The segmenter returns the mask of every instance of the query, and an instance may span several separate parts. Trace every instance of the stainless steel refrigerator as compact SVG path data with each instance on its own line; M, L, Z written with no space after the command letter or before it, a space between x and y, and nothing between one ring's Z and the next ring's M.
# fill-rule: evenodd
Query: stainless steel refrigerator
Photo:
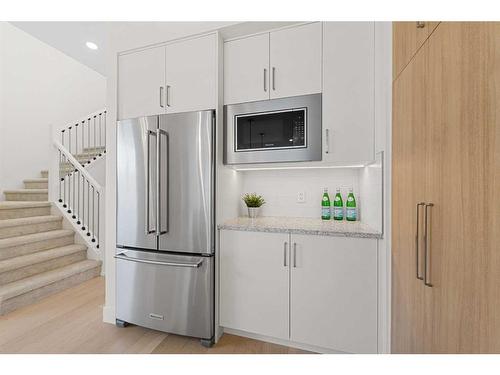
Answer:
M166 332L201 338L203 344L211 345L214 335L214 220L215 158L214 143L215 115L213 111L196 112L153 116L119 121L117 128L117 239L116 266L116 316L118 325L134 324Z

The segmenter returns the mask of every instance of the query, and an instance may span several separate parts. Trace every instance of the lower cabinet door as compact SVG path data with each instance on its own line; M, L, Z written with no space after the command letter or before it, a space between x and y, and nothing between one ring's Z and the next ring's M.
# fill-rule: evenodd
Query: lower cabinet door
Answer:
M289 321L288 317L289 297L289 267L290 263L289 234L269 233L262 233L222 230L220 240L220 326L283 339L289 339Z
M291 284L290 317L291 341L299 342L349 353L377 353L377 239L363 239L296 235L291 235Z

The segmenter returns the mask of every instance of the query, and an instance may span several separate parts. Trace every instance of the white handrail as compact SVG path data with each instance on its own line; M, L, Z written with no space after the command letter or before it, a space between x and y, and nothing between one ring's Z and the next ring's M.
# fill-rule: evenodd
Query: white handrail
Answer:
M104 193L103 192L103 188L90 174L74 157L58 140L53 140L54 145L68 160L85 178L89 182L93 185L95 190L100 194Z

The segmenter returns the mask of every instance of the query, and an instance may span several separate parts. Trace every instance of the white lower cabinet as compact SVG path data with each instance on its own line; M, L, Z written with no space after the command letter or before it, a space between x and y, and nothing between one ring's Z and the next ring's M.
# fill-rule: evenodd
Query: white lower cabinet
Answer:
M225 327L331 350L352 353L377 353L377 239L346 238L340 237L253 232L222 230L220 240L220 325Z
M288 242L289 234L221 231L220 254L220 325L226 327L288 340L289 334L288 312L289 306L289 250L284 248ZM285 254L287 263L285 264Z

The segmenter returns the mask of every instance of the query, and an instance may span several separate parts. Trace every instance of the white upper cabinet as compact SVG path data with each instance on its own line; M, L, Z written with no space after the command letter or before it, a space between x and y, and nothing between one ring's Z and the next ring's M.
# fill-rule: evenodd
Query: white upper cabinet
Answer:
M264 100L269 98L269 33L259 35L231 41L224 43L224 104L230 104L255 101Z
M374 22L324 22L323 28L323 161L341 164L350 163L368 162L374 160Z
M165 47L166 51L166 69L165 104L167 113L182 112L210 109L216 109L216 76L217 72L216 43L216 34L209 35L176 43L169 44Z
M201 37L185 40L168 44L164 46L152 48L119 56L118 73L118 119L124 119L150 115L211 109L216 109L217 51L217 34L212 34Z
M290 340L350 353L377 353L377 240L299 235L292 234L291 257Z
M220 324L225 327L251 332L283 339L288 339L288 309L289 261L288 234L274 233L260 233L232 231L221 231L220 258Z
M322 91L321 73L322 59L322 27L321 23L317 22L296 27L286 29L270 33L270 79L271 83L270 98L278 98L318 93Z
M165 109L160 102L160 90L163 90L165 79L165 47L158 47L119 56L118 71L118 119L125 119L143 116L165 113Z

